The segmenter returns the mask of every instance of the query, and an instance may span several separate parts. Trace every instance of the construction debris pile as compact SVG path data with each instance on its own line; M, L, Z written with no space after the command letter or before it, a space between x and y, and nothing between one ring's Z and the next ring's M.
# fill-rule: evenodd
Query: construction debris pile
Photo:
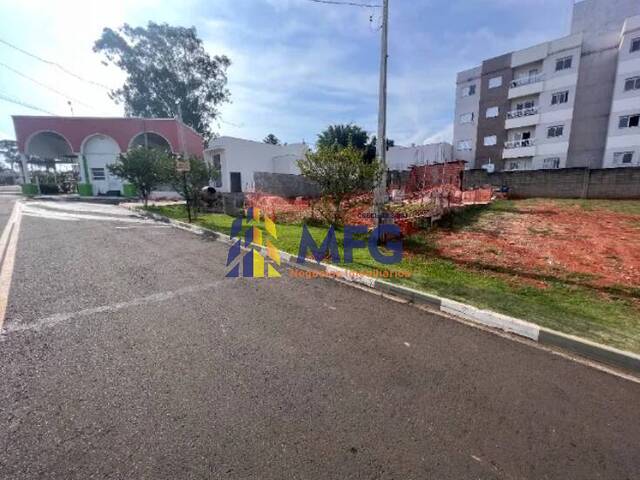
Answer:
M463 190L462 181L464 162L457 161L441 164L413 166L404 182L395 180L390 183L389 188L390 202L387 207L387 213L401 229L405 235L411 234L437 220L450 211L472 205L491 203L493 192L491 188ZM272 218L284 223L290 223L323 219L322 210L329 207L323 199L301 198L285 198L258 192L246 194L245 201L247 207L259 207ZM372 210L373 197L371 193L362 193L347 198L342 205L345 216L345 224L374 226L375 219Z

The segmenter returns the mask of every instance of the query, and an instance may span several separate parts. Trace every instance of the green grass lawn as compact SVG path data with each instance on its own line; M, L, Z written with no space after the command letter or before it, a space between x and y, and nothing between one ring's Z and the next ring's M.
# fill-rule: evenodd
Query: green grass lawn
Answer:
M416 236L405 239L405 256L400 264L388 266L379 264L371 258L367 249L354 250L354 263L345 266L354 270L399 270L412 273L412 277L389 280L444 297L527 320L543 326L623 349L640 353L640 300L625 296L618 296L560 281L550 281L545 289L519 282L517 276L508 276L462 267L432 254L433 250L428 237ZM449 227L454 228L469 224L482 215L511 211L516 208L513 201L498 201L487 207L472 207L450 220ZM277 224L278 238L274 242L279 249L297 255L302 231L301 224ZM601 208L640 214L640 202L572 201L566 203L573 202L588 209ZM223 214L208 214L200 216L194 223L229 235L234 218ZM165 206L161 207L149 207L149 210L175 219L187 220L184 206ZM309 231L318 243L326 236L326 228L311 226ZM337 231L338 243L342 246L343 232Z

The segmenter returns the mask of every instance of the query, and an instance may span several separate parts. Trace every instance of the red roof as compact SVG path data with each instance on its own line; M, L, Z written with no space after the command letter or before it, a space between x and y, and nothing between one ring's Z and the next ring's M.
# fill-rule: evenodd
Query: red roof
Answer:
M66 139L74 153L81 153L83 142L92 135L99 134L111 137L117 142L122 152L128 150L132 139L142 133L155 133L163 137L169 144L173 152L199 156L203 156L203 138L191 128L176 119L165 118L103 117L66 117L44 116L12 116L19 150L24 153L31 138L36 134L42 132L51 132L56 133Z

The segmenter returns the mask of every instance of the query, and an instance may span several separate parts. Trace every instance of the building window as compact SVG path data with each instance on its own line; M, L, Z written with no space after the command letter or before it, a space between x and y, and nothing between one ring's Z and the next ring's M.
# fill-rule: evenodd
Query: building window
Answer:
M462 88L462 97L466 97L475 95L476 91L476 86L477 85L473 84Z
M568 69L572 68L572 56L567 56L569 57L564 57L556 60L556 71L559 71Z
M489 80L489 88L496 88L502 86L502 76L498 76L500 77L494 77Z
M103 168L91 168L91 173L93 180L98 181L102 181L106 179L105 174L105 169Z
M511 171L525 170L529 169L531 164L531 160L529 159L523 159L521 160L511 160L506 163L505 168L506 170Z
M558 126L552 126L547 129L547 137L550 138L560 137L563 136L564 125L560 125Z
M532 100L528 100L523 102L518 102L516 105L516 110L526 110L531 109L535 107L535 102Z
M471 141L469 140L459 140L457 144L457 150L460 151L470 151L472 150Z
M497 145L497 136L495 135L491 135L493 136L488 136L484 137L484 146L493 146Z
M635 52L640 51L640 37L639 37L632 39L630 51L632 52Z
M628 128L640 127L640 114L633 114L635 115L624 116L620 117L619 124L619 129Z
M499 107L491 107L486 110L486 118L495 118L499 116Z
M560 104L567 103L569 99L569 91L565 91L561 92L553 93L552 98L551 105L555 105Z
M627 165L632 164L633 160L634 152L630 151L631 152L618 152L614 153L614 164L619 165Z
M638 77L632 77L625 80L625 91L640 90L640 76L636 76Z
M466 113L461 115L460 116L460 124L468 124L473 122L474 118L474 113Z
M219 154L214 154L213 157L213 168L215 176L215 187L222 187L222 182L221 159L221 155Z
M558 169L560 166L560 158L558 157L551 157L549 158L545 158L543 161L543 168L546 169Z

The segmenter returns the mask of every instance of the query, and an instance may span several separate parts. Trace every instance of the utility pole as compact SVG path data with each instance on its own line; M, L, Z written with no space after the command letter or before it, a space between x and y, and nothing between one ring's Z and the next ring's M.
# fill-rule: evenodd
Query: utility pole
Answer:
M388 32L388 0L383 0L383 12L382 17L381 40L380 75L379 96L379 111L377 141L377 156L382 170L382 174L379 182L374 191L374 212L376 219L376 227L384 222L382 217L384 206L387 200L387 171L386 156L387 144L386 131L387 95Z

